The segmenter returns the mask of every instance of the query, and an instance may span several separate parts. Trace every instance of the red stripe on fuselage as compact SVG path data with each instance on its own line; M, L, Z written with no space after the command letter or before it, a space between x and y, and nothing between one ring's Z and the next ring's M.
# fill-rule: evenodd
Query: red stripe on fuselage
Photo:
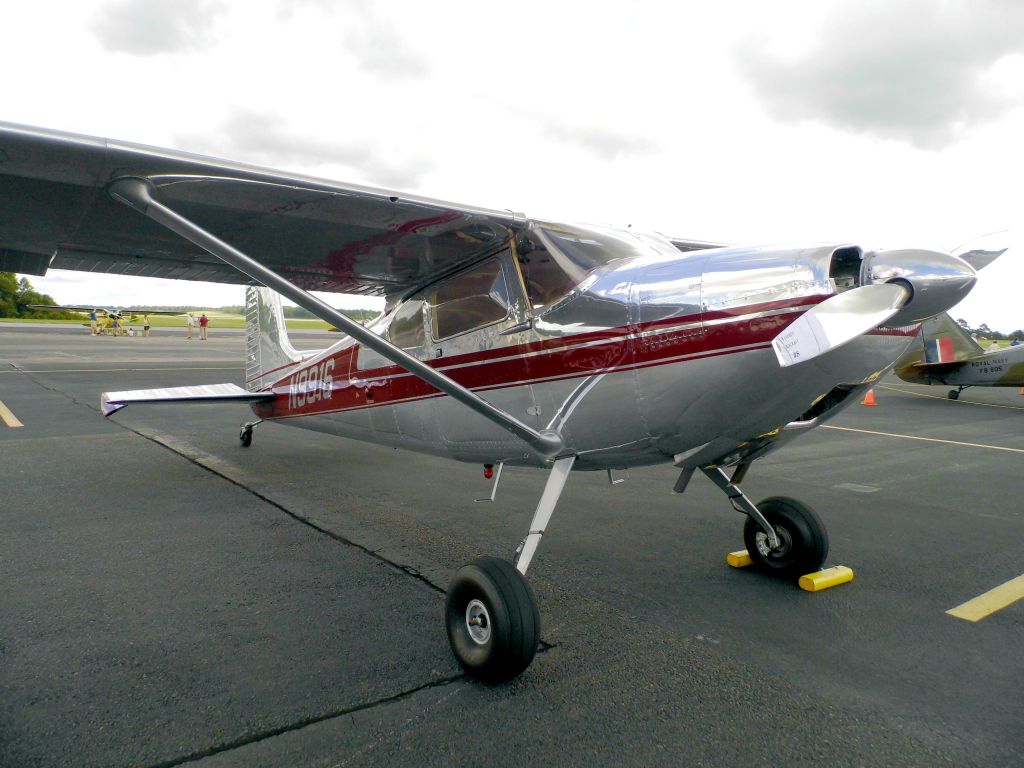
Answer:
M472 390L486 390L581 377L600 372L619 372L763 348L800 313L796 310L818 303L828 297L819 295L704 314L705 327L685 327L700 323L701 315L671 318L632 327L621 327L464 354L429 363ZM260 412L266 419L318 414L409 402L442 395L435 388L396 365L359 371L355 369L359 346L354 344L303 363L303 369L277 382L272 389L279 396ZM329 382L323 379L325 361L333 361Z

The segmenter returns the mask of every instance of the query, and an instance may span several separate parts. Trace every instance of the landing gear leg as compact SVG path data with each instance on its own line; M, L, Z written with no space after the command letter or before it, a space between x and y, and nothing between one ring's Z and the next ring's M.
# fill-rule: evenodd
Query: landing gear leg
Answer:
M793 579L805 574L819 570L827 557L829 544L826 529L814 510L799 501L786 497L772 497L754 505L720 467L701 468L709 478L728 495L734 508L748 516L744 529L744 541L754 565L764 572L786 579Z
M445 608L446 627L452 651L467 673L484 681L495 683L510 680L526 669L534 657L540 637L540 621L536 600L525 574L564 487L575 458L567 457L555 461L526 537L516 553L515 564L493 557L480 558L459 569L449 587Z
M252 441L253 429L262 422L262 419L252 422L247 422L241 427L239 435L239 440L241 447L249 447Z

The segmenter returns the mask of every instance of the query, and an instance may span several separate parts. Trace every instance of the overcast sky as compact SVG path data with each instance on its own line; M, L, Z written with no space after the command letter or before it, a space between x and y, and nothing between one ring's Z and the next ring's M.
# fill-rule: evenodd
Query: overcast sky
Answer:
M1023 326L1024 220L1024 4L1015 0L860 0L856 2L584 2L450 3L299 0L125 0L62 2L37 0L6 11L0 65L5 74L0 119L219 156L314 175L547 218L658 230L669 235L741 243L849 241L869 248L914 246L947 250L982 234L1006 229L1013 249L983 273L975 292L953 315L1009 332ZM242 304L242 288L53 271L32 284L65 304Z

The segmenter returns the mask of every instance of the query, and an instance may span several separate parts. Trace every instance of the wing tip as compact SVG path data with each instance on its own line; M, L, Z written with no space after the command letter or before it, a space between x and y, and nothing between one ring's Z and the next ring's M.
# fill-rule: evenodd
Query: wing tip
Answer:
M115 413L126 407L127 403L111 400L110 393L102 393L101 397L100 408L104 417L109 417Z

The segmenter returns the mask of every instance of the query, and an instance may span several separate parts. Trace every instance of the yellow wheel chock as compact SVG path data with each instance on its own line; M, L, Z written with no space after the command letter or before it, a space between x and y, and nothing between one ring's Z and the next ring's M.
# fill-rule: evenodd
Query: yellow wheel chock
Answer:
M851 568L842 565L828 568L812 573L801 576L798 583L801 589L810 592L817 592L852 581L855 575ZM743 568L752 564L752 560L746 549L727 553L726 561L729 566L736 568Z

